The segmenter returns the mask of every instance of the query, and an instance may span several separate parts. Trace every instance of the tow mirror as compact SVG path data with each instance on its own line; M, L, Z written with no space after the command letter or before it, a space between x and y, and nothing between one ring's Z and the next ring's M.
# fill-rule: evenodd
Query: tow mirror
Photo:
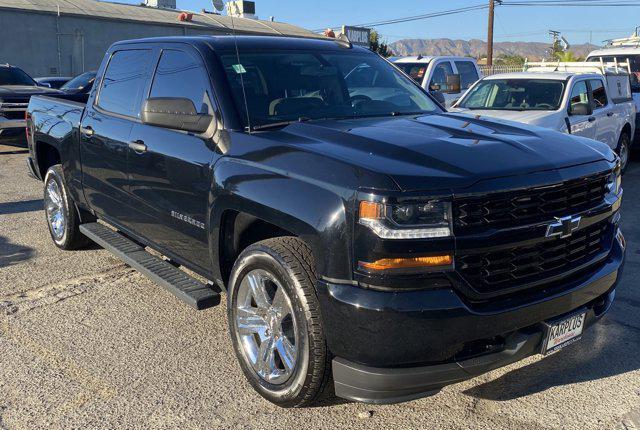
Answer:
M590 115L593 113L593 109L591 104L587 102L583 103L576 103L571 105L569 111L569 115Z
M191 99L183 98L157 97L147 99L143 105L141 121L145 124L166 128L187 131L197 133L204 133L209 127L213 118L212 115L198 113Z
M461 91L461 78L459 74L453 74L447 76L446 88L447 89L442 92L448 94L456 93L460 93Z
M432 91L430 91L430 93L436 101L442 105L443 106L445 106L446 102L444 94L440 91L436 90Z

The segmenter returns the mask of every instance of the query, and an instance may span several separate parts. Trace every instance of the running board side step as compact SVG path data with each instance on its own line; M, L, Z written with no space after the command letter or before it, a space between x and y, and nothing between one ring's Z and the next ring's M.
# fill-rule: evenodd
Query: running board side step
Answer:
M166 289L178 298L196 310L200 310L215 306L220 303L220 294L209 286L195 279L168 262L147 252L143 247L135 243L119 233L99 223L88 223L80 225L80 232L113 254L127 264Z

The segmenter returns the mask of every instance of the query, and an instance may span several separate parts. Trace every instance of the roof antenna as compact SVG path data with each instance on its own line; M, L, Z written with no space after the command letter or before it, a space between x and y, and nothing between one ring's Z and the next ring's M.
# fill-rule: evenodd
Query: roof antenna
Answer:
M239 12L238 6L237 2L227 1L227 12L231 20L237 63L237 64L234 68L235 72L240 75L240 79L247 121L247 130L250 134L252 129L246 94L243 75L246 71L242 65L240 59L240 57L234 20L234 13L231 13L230 7L235 6L235 13ZM225 0L213 0L213 5L216 10L220 12L224 9Z

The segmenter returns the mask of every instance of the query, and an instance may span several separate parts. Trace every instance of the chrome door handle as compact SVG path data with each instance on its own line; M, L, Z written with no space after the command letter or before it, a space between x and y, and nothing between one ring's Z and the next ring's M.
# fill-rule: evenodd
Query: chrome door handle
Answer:
M615 114L612 112L608 112L607 115L609 117L613 116Z
M81 125L80 130L81 134L88 138L92 137L94 135L94 131L91 126L87 126L83 127Z
M588 122L593 122L597 119L596 118L592 116L588 118Z
M128 147L137 153L143 153L147 151L147 147L143 141L141 140L136 140L128 143Z

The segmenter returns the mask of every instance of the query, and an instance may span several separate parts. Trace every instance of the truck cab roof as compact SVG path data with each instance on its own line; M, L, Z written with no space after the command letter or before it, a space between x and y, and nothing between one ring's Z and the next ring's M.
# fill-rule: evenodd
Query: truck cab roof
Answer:
M564 72L534 71L528 71L526 72L514 72L491 75L484 78L484 80L509 79L528 79L551 80L565 81L575 76L580 76L596 78L600 78L603 76L595 73Z
M422 56L410 56L395 58L393 61L397 63L428 63L436 59L441 60L450 60L454 61L459 60L469 60L476 61L474 58L461 56Z

